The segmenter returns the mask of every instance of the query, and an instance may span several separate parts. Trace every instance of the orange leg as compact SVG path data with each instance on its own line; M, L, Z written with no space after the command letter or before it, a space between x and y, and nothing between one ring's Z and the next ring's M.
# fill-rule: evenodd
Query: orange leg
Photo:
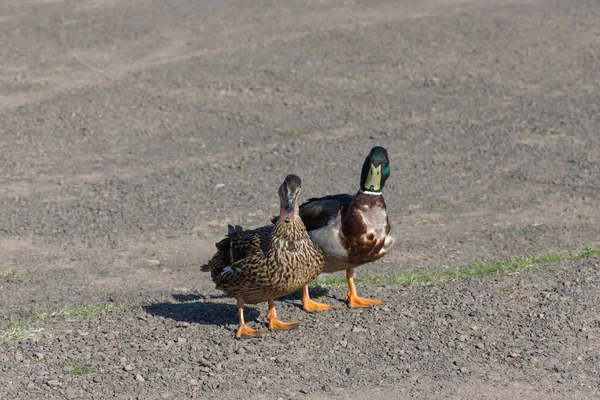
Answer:
M241 339L241 338L258 337L262 336L267 333L265 331L255 330L251 328L245 323L243 314L244 310L244 301L241 297L237 299L237 304L239 316L239 328L236 334L236 338Z
M278 319L276 313L274 306L274 301L269 299L268 304L269 309L267 318L269 322L269 330L291 330L296 328L300 321L287 322L283 322Z
M302 302L303 300L303 309L307 312L312 312L328 310L332 307L328 304L320 303L314 301L310 299L308 289L308 285L303 287Z
M367 308L374 304L382 304L383 302L377 299L370 299L358 297L356 294L356 290L353 279L354 270L353 268L346 271L346 275L348 283L348 292L346 298L347 303L350 308Z

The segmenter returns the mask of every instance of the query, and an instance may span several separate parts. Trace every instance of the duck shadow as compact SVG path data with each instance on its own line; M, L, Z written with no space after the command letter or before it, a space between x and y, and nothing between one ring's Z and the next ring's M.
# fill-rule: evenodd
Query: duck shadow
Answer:
M189 301L177 303L167 302L156 303L144 306L145 311L151 315L171 319L176 321L207 325L226 325L238 323L238 315L237 306L233 304L220 303L208 301ZM259 311L251 308L245 308L244 315L247 321L257 319L259 315Z
M143 306L144 310L151 315L171 319L176 321L207 325L226 325L238 323L238 311L236 305L210 301L200 301L203 297L193 294L173 294L172 297L178 303L168 302L161 302ZM293 302L296 307L302 308L301 297L302 291L300 290L291 294L278 298L276 301ZM244 316L247 321L257 320L261 312L253 307L245 307L244 312ZM310 290L311 297L318 297L326 295L328 291L325 287L311 287ZM214 299L231 298L231 296L225 295L210 296L210 299Z
M294 302L294 305L298 307L298 308L302 308L302 290L299 290L287 295L277 298L276 301ZM309 288L309 293L311 298L313 299L326 296L330 292L326 287L318 286L314 286Z

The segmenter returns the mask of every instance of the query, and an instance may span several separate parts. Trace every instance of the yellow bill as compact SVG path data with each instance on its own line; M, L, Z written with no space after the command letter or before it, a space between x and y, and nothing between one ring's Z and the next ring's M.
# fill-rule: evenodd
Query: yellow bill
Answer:
M382 166L375 167L372 163L371 165L365 182L364 189L374 191L379 191L381 183L381 170Z

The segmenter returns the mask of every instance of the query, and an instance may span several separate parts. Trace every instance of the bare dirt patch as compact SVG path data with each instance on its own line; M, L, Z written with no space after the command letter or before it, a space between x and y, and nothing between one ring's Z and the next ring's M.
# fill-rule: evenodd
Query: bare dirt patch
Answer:
M330 313L304 314L295 295L281 300L280 315L304 320L298 331L272 334L262 340L241 342L232 339L236 318L233 300L216 292L208 276L199 271L230 222L253 228L265 224L277 209L276 186L288 172L302 176L305 197L356 191L362 160L373 144L387 147L393 172L384 192L398 241L390 255L357 273L384 277L416 269L425 274L467 268L483 260L558 254L600 248L598 217L600 182L600 96L600 7L596 1L454 1L156 2L95 0L74 3L61 1L4 1L0 6L0 240L0 398L136 398L315 398L595 398L599 389L598 258L560 259L510 274L465 278L420 287L376 280L360 283L361 294L384 299L385 305L368 310L348 310L342 303L344 286L318 285L313 294L334 306ZM260 325L265 309L248 309L248 318Z

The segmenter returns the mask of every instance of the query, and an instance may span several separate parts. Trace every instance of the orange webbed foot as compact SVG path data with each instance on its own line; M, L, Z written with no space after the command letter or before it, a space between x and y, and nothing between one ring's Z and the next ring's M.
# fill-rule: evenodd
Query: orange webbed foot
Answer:
M291 330L295 329L299 325L300 321L286 322L284 322L276 318L274 318L269 320L269 330Z
M328 304L320 303L311 300L308 292L308 285L303 287L303 293L302 297L303 305L303 309L307 312L315 312L328 310L332 307Z
M291 330L296 328L301 321L285 322L278 319L274 306L273 300L269 300L268 303L269 309L268 313L267 318L269 330Z
M346 298L346 302L347 302L349 307L352 308L368 308L372 305L377 304L383 304L383 301L378 299L371 299L359 297L350 293Z
M378 299L373 299L363 298L356 295L356 290L353 278L354 274L354 269L349 269L346 271L346 275L348 283L348 292L345 300L350 308L368 308L372 305L377 304L383 304L383 301Z
M251 328L247 325L245 324L241 324L243 325L240 325L238 330L236 334L236 338L238 339L245 338L260 337L266 334L266 332L261 330L256 330Z
M303 309L307 312L316 312L329 310L331 307L331 305L323 303L319 303L314 301L310 299L303 301Z

